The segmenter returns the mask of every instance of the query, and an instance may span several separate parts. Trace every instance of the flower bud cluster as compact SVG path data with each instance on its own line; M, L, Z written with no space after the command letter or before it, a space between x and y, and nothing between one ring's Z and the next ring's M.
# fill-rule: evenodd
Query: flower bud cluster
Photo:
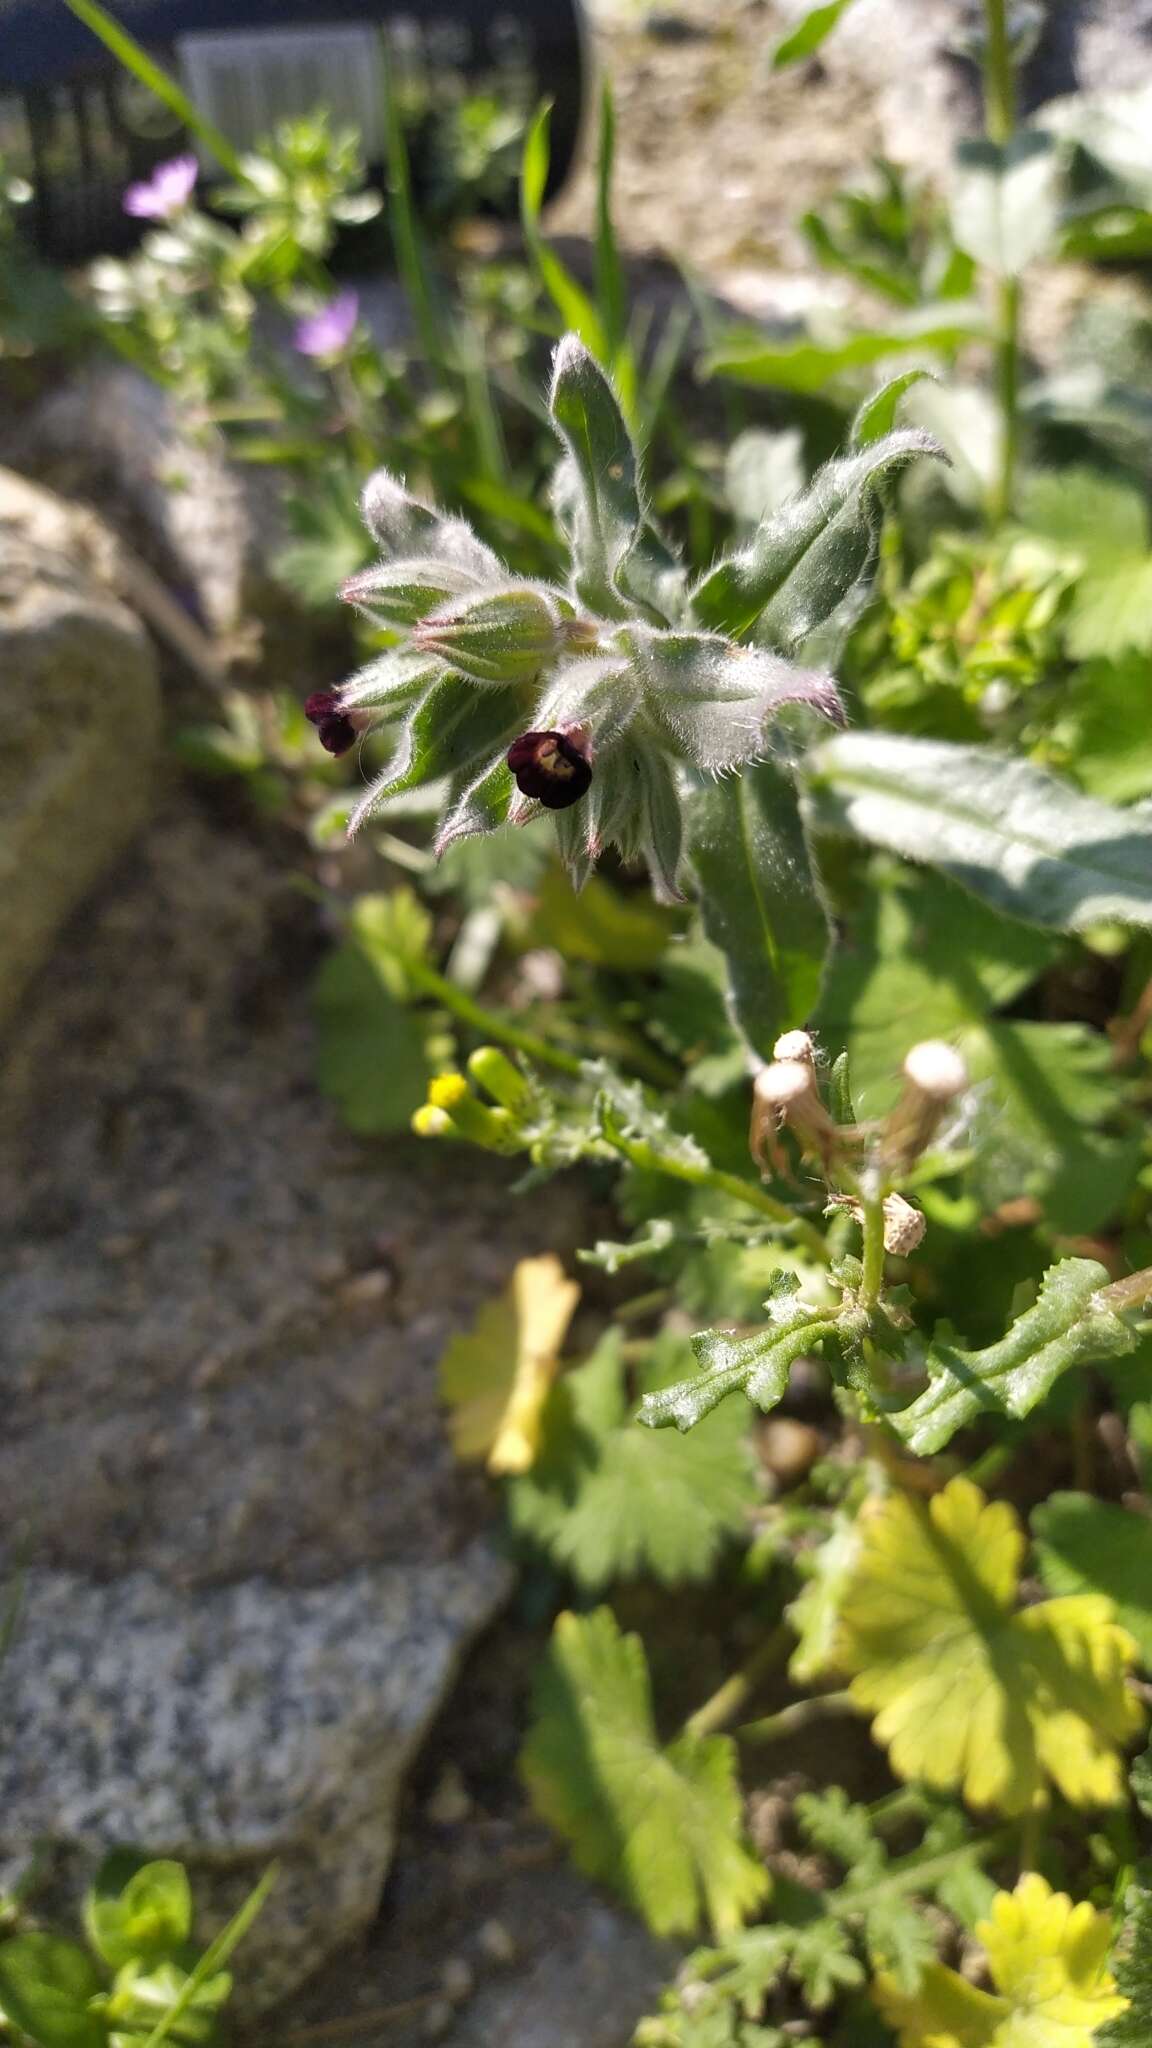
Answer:
M381 559L346 582L342 595L388 638L387 649L314 716L322 745L342 753L371 716L395 731L394 757L351 815L351 830L392 795L441 780L449 790L436 847L533 816L536 804L555 813L560 852L573 882L579 885L607 845L647 863L658 897L678 899L685 840L683 811L691 792L685 768L704 776L726 774L762 757L767 730L785 707L804 705L820 719L844 722L834 679L799 666L769 647L743 644L696 608L686 572L652 521L636 452L611 384L586 348L572 335L556 351L550 401L553 424L563 446L554 505L572 558L567 585L518 579L463 520L438 513L383 471L370 480L363 497L364 520L381 548Z

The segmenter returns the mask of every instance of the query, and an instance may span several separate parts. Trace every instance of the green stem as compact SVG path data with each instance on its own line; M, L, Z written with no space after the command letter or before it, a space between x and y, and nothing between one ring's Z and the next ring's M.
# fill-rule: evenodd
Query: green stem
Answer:
M999 1833L926 1858L915 1853L891 1866L884 1878L857 1890L847 1886L825 1896L825 1911L834 1918L845 1918L873 1905L876 1901L889 1896L918 1892L931 1887L949 1870L966 1862L983 1861L1002 1850L1007 1844L1006 1835Z
M1001 441L998 470L990 501L991 517L998 522L1007 517L1011 510L1019 442L1019 338L1021 295L1018 279L1005 277L997 281L996 320L997 385L1000 414ZM1003 150L1012 141L1016 121L1015 86L1007 19L1007 0L984 0L986 29L984 76L985 124L988 139Z
M767 1717L743 1725L735 1731L741 1739L756 1742L775 1741L799 1731L828 1714L856 1714L859 1710L848 1689L802 1699Z
M722 1684L685 1723L682 1732L685 1736L702 1737L724 1727L739 1712L762 1679L780 1664L794 1639L794 1633L786 1623L780 1623L766 1638L741 1669Z
M862 1258L863 1268L860 1300L863 1307L872 1309L878 1302L883 1291L885 1264L883 1188L874 1195L865 1195L861 1199L863 1244Z
M1032 1809L1021 1817L1018 1848L1019 1868L1021 1877L1037 1869L1043 1835L1043 1812L1039 1809Z
M1096 1303L1116 1313L1145 1306L1152 1298L1152 1267L1139 1271L1109 1285L1100 1290L1095 1297Z
M572 1077L580 1077L583 1064L578 1057L561 1050L487 1009L463 990L433 969L421 963L407 963L405 971L409 980L422 991L433 997L458 1018L485 1037L510 1046L539 1064L549 1066Z
M813 1257L826 1265L831 1257L822 1234L811 1224L756 1184L716 1168L710 1164L702 1165L663 1153L646 1141L628 1138L614 1132L610 1141L622 1155L640 1170L658 1172L691 1185L708 1189L744 1203L789 1230Z

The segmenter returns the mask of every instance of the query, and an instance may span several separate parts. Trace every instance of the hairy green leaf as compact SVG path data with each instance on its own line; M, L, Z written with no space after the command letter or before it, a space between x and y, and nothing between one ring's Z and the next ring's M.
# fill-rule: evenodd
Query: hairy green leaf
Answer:
M765 1896L768 1875L741 1840L741 1809L734 1744L726 1736L684 1736L661 1748L654 1728L647 1663L639 1637L621 1634L610 1610L601 1607L589 1615L561 1614L536 1686L534 1720L522 1752L521 1768L538 1812L569 1841L578 1868L613 1887L660 1933L690 1932L705 1914L719 1934L736 1929Z
M552 418L573 466L573 546L576 589L581 601L608 618L628 616L619 581L625 563L639 542L642 520L636 454L624 417L602 369L574 335L567 335L556 350L550 399Z
M919 456L939 453L939 444L919 429L902 429L823 467L806 491L763 522L747 545L711 568L691 592L692 608L703 627L739 638L756 628L759 641L788 653L832 615L872 562L882 514L877 488Z
M1073 932L1107 921L1152 926L1152 820L1109 808L1038 769L984 747L955 745L876 733L846 733L822 744L805 762L812 820L820 830L848 833L938 867L998 909L1029 923Z
M747 1043L764 1058L770 1058L775 1040L784 1030L805 1025L815 1004L828 940L827 918L817 889L793 786L771 762L751 764L740 776L697 787L688 805L689 861L697 882L705 930L727 960L730 1008Z

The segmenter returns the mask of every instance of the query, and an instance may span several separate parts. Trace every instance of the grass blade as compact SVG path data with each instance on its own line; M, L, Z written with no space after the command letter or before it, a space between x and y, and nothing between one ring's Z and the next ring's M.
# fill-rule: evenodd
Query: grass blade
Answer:
M279 1866L272 1864L228 1924L209 1946L190 1973L178 1996L143 2043L143 2048L159 2048L188 2008L202 1984L223 1967L262 1909L276 1881Z
M611 371L611 358L602 321L595 304L540 235L539 222L550 161L550 139L551 102L542 103L526 135L522 162L521 185L521 217L524 236L536 273L557 310L565 327L575 332L607 371Z
M244 184L248 182L241 159L227 139L195 106L177 82L156 63L128 31L96 0L64 0L71 12L93 33L116 60L147 89L169 108L189 131L231 176Z

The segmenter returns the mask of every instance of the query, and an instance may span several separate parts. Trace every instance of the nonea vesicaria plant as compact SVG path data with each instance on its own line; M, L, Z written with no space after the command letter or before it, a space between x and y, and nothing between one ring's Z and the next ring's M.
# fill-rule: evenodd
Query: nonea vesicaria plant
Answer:
M648 513L636 451L609 383L588 350L571 334L556 349L550 397L551 416L563 450L554 482L554 507L572 559L566 586L524 581L513 576L464 521L430 510L385 471L373 476L364 494L364 516L382 551L380 562L347 583L343 595L376 623L403 637L313 712L325 744L340 751L373 716L400 725L394 758L356 809L354 827L387 799L432 780L448 779L437 846L550 810L569 875L579 885L604 847L615 845L626 859L645 858L658 896L678 896L692 789L765 756L780 710L799 704L834 725L845 722L839 692L823 662L869 584L880 516L878 485L915 455L935 449L928 435L909 429L869 437L870 417L858 425L854 446L738 552L720 561L694 585Z

